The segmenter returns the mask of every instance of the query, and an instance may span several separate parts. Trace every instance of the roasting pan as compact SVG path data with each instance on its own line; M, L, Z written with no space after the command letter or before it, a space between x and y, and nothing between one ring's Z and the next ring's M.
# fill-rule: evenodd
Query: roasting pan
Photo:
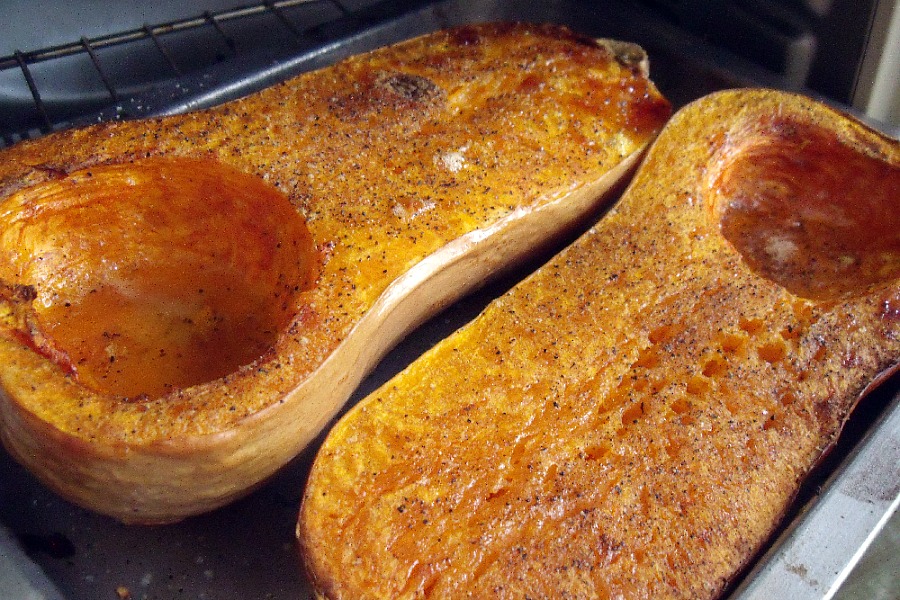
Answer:
M259 4L78 42L39 53L16 53L0 60L1 75L25 80L24 92L8 92L0 79L0 106L3 146L65 127L102 120L155 116L203 108L251 93L299 73L333 63L343 57L448 26L481 21L508 20L561 23L590 36L616 38L640 43L649 53L652 78L676 108L718 89L751 86L796 89L792 81L684 32L645 4L621 1L593 2L568 1L507 3L487 0L352 2L295 0ZM94 600L108 598L251 600L311 597L311 590L301 571L294 539L294 526L306 474L319 442L315 443L254 494L225 508L171 526L125 526L75 507L49 492L0 448L0 600ZM737 599L824 599L842 595L842 585L873 543L887 545L889 555L900 553L884 535L900 501L900 380L896 376L859 404L839 441L803 487L784 524L759 557L731 587L726 597ZM415 331L381 362L347 404L352 405L430 347L476 315L487 304L550 255L540 257L459 302ZM157 56L163 71L148 72L142 85L118 86L108 58L135 51L136 43ZM202 47L221 46L209 63L187 73L166 45L168 34L193 28ZM53 74L52 60L83 61L101 83L98 92L60 84ZM887 598L897 598L900 581L896 560L875 573ZM286 41L243 44L235 32L272 38L265 18L272 18Z

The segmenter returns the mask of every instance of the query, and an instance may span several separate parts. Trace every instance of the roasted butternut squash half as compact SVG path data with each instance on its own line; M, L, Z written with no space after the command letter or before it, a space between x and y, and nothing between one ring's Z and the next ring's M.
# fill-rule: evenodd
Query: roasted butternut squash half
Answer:
M900 145L833 110L802 97L763 89L721 92L682 108L662 131L617 207L572 245L345 414L322 444L308 479L298 525L299 540L309 574L322 598L714 598L763 545L814 463L835 440L858 398L898 366L900 347Z
M8 450L54 490L79 504L129 522L166 522L211 509L247 492L291 459L326 425L377 359L416 324L558 235L603 204L605 191L623 179L668 117L670 108L647 77L645 58L633 45L589 40L552 26L482 25L436 33L353 58L215 109L154 120L104 124L20 144L0 153L0 436Z

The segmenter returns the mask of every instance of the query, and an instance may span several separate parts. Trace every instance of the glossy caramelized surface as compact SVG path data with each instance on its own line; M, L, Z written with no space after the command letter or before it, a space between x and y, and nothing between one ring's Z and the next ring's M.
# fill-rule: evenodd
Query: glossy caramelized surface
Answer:
M779 283L799 296L824 300L835 300L864 292L870 285L900 276L900 211L897 206L900 195L900 172L895 165L872 159L871 155L847 146L836 133L818 125L798 126L783 118L764 119L722 148L716 167L711 171L709 185L719 200L717 205L724 235L740 252L754 271Z
M603 171L640 147L664 121L669 108L638 68L621 64L608 49L555 27L483 26L443 32L349 60L237 102L209 111L155 121L104 125L12 148L0 166L0 189L17 189L29 183L51 187L19 192L34 199L59 185L58 194L104 194L85 174L103 164L111 173L142 172L144 157L177 156L205 159L188 170L207 181L220 179L220 172L235 170L283 191L307 226L317 251L319 283L292 299L287 326L277 327L277 365L254 353L274 339L249 343L253 348L202 369L206 374L143 385L90 386L106 393L70 400L75 404L84 401L105 419L118 412L130 413L124 430L131 438L158 435L154 428L134 427L133 419L179 423L178 430L200 433L227 426L275 401L328 356L391 281L446 242L525 206L535 206L578 187L587 173ZM255 375L232 370L228 395L215 399L202 389L203 418L195 413L199 401L182 386L228 373L235 363L261 358ZM33 407L65 431L80 427L78 411L60 411L57 401ZM252 243L238 224L223 224L221 243L236 249ZM43 284L4 267L7 286L33 286L43 299ZM89 355L96 371L105 349L86 341L74 354ZM117 399L145 388L154 402L135 407ZM221 258L210 247L189 260L216 269ZM48 322L65 317L45 314L43 319L63 337L84 336ZM89 301L80 306L87 316L106 309ZM190 211L190 193L171 197ZM167 211L169 199L158 198L153 210ZM94 248L103 243L103 226L97 224ZM173 222L193 218L188 213L166 217ZM232 312L249 316L254 310L236 307ZM242 395L240 411L228 397ZM163 264L175 264L176 258L160 257ZM116 435L117 426L111 421L107 434ZM104 334L100 326L86 337ZM252 295L253 282L241 284ZM290 361L292 374L279 366ZM8 196L3 210L17 200ZM152 281L150 270L138 276Z
M834 439L861 393L900 362L900 285L897 264L900 145L829 109L799 96L751 90L715 94L683 109L666 126L617 207L578 241L343 416L321 447L307 484L297 532L310 575L324 598L714 598L752 557L775 527L805 474Z
M380 356L417 323L557 236L604 202L604 191L622 179L669 116L670 109L648 78L642 54L631 46L587 39L555 26L488 24L439 32L354 57L214 109L152 120L106 124L52 135L5 150L0 157L0 436L11 452L65 497L128 521L165 522L212 508L248 491L293 457L325 426Z

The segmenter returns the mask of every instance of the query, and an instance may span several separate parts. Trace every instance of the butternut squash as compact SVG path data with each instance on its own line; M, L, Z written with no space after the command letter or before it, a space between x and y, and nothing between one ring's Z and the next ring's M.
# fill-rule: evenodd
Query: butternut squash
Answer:
M814 463L835 440L858 398L899 366L900 338L900 144L831 109L803 97L768 90L736 90L705 97L679 111L660 134L617 206L577 241L345 414L318 450L303 498L297 532L306 567L321 598L715 598L759 551Z
M669 115L669 106L648 79L642 52L628 44L590 41L557 26L479 25L435 33L356 57L214 109L153 120L101 124L20 144L0 153L0 437L11 453L48 485L72 501L127 522L159 523L210 510L248 492L296 455L327 424L378 358L418 323L562 233L603 204L606 190L623 179Z

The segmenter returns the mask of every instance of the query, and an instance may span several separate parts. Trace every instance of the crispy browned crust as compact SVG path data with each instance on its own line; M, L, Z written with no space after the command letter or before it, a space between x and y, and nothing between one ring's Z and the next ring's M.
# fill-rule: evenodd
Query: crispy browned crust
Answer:
M900 178L900 146L851 119L803 97L771 91L749 90L718 93L686 107L663 130L618 206L573 245L355 407L331 431L315 461L304 496L297 532L307 568L321 596L329 598L713 598L761 547L818 456L835 440L848 414L870 382L897 368L900 351L900 223L896 208Z
M0 434L12 453L62 494L89 507L132 521L166 521L212 508L240 495L294 456L329 420L372 364L411 327L598 206L604 190L620 180L667 118L670 110L645 74L640 54L579 37L560 27L485 24L436 33L344 61L219 108L149 121L104 124L20 144L0 154L0 405ZM103 364L93 380L45 329L35 301L63 310L65 295L106 268L96 247L111 243L102 227L78 226L82 241L74 241L68 208L92 179L91 197L106 203L110 215L132 211L144 220L152 217L153 207L134 209L123 190L151 171L159 171L149 186L191 186L215 199L224 188L241 189L242 176L254 177L274 199L269 203L233 201L238 210L226 210L224 224L199 203L184 202L167 227L188 228L201 216L221 226L222 236L204 235L211 267L228 256L237 279L271 278L278 307L288 318L269 351L219 378L184 385L156 382L169 393L142 395L139 387L122 385L115 394L104 388ZM261 265L289 242L304 246L307 234L314 245L313 285L283 267L274 275ZM166 247L165 228L157 239L130 241L149 265L160 265L195 252L190 230ZM23 251L23 239L32 247L86 247L86 261L69 260L48 286L37 260ZM293 218L273 207L280 193L295 207ZM256 210L271 229L253 233ZM307 260L302 248L281 262ZM207 178L206 184L190 183L192 171ZM117 252L127 260L132 254L123 241Z

